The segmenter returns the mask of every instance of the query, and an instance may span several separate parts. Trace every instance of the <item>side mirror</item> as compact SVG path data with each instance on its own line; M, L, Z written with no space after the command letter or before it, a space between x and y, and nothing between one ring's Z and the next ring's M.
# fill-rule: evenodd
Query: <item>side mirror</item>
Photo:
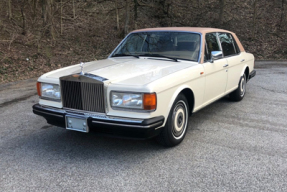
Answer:
M211 58L210 62L213 63L215 59L216 60L219 59L223 57L223 55L222 51L212 51L211 54Z

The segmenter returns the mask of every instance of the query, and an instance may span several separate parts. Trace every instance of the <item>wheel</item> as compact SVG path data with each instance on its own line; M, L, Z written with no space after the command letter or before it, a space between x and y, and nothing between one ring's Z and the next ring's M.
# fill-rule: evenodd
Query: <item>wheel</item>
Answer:
M247 81L246 79L246 75L244 74L241 78L237 89L229 94L229 99L235 101L241 101L245 95L246 91L246 85Z
M175 100L170 112L165 126L157 138L157 141L161 144L165 146L170 147L177 145L182 142L186 134L186 131L188 126L189 108L188 103L186 97L182 94L180 94Z

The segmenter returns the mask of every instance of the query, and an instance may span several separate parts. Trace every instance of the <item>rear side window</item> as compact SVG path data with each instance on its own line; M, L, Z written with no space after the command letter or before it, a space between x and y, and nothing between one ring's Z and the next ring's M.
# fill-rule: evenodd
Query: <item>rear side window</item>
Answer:
M206 41L205 56L205 61L210 60L211 58L211 52L214 51L221 51L218 43L216 33L207 33L205 39L206 37Z
M231 34L225 33L219 33L219 38L221 43L222 49L224 56L228 56L237 54L236 46L235 46L233 38Z

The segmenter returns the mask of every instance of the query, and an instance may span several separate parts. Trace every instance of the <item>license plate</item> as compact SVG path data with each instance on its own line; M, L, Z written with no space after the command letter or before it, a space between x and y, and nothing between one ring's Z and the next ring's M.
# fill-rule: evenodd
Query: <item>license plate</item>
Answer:
M71 116L67 115L66 118L66 129L71 130L82 132L86 132L85 133L89 132L89 128L87 122L87 118L83 117L79 117Z

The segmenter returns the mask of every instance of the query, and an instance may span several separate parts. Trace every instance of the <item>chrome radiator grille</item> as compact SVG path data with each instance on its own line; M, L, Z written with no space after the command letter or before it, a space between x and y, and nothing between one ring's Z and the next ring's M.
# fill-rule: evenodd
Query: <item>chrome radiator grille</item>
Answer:
M73 109L88 111L103 113L105 113L104 91L104 86L103 84L91 83L87 82L71 81L63 80L62 78L61 83L61 88L63 107Z

